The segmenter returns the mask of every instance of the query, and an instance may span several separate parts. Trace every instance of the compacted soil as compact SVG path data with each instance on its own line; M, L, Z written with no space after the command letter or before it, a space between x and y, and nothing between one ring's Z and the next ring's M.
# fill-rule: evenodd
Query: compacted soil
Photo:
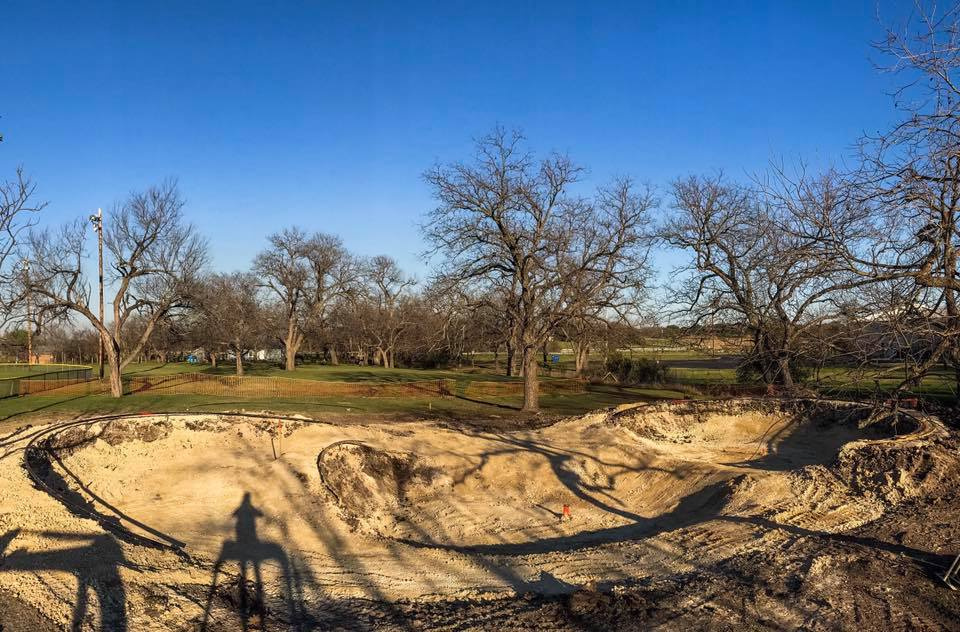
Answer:
M869 410L853 404L788 400L734 400L641 405L604 411L524 431L452 427L432 422L337 424L262 415L163 415L66 422L20 429L0 441L0 629L215 630L258 629L668 629L960 629L960 597L937 578L960 550L958 435L935 417L914 413L868 421Z

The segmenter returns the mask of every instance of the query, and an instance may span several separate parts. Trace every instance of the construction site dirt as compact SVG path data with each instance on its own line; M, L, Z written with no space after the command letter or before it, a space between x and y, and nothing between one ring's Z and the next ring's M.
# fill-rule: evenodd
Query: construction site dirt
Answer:
M801 400L741 400L641 404L519 428L450 425L428 420L344 424L268 414L176 414L65 421L18 429L0 440L0 621L3 630L374 630L528 630L960 629L960 596L940 579L960 549L960 437L938 416L909 411L888 416L854 403Z

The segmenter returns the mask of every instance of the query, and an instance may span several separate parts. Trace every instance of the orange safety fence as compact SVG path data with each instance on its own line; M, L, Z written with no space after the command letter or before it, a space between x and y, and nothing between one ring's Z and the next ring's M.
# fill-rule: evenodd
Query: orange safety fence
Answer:
M370 397L392 397L415 396L438 397L449 395L454 382L446 380L437 380L406 382L334 382L286 378L251 376L224 376L191 373L161 376L134 376L124 379L124 393L188 394L261 398L321 397L349 396Z
M512 382L504 381L499 382L487 381L468 382L463 390L463 397L492 396L507 396L522 395L524 391L524 383L519 381ZM586 383L578 379L556 379L554 380L542 380L539 384L539 392L549 394L581 393L586 391Z

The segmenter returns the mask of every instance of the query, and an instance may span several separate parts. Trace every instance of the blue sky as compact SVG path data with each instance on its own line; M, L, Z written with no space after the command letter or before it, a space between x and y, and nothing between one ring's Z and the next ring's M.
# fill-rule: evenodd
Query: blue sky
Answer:
M802 158L819 165L840 161L861 132L883 129L896 117L888 94L893 79L877 71L870 43L882 35L876 2L480 2L55 2L6 0L1 3L0 89L0 177L9 177L21 163L50 203L43 222L54 224L110 205L129 192L171 176L179 178L189 217L212 241L214 268L244 269L272 231L291 224L341 235L348 247L361 254L393 254L408 270L424 276L417 222L433 202L420 174L433 164L467 157L473 140L497 124L523 129L535 149L565 151L590 169L590 185L623 173L662 187L678 176L721 169L735 178L762 168L772 157Z

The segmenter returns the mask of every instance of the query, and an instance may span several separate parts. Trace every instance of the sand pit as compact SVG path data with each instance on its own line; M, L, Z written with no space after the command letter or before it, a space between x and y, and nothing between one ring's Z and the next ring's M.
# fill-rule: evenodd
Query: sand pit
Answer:
M570 593L585 586L628 586L691 572L779 544L790 533L769 524L836 535L880 519L893 507L936 490L956 465L936 447L949 435L937 422L921 418L860 428L866 410L849 404L736 401L653 405L561 421L539 430L500 432L446 428L433 423L334 424L256 416L196 415L139 417L57 425L24 434L25 458L0 460L4 496L0 503L0 533L4 533L0 587L60 626L78 615L72 597L77 583L90 585L90 605L79 616L96 630L103 612L127 619L130 629L236 629L237 622L265 617L278 630L342 621L333 603L363 603L378 628L383 604L480 601L527 593L544 596ZM104 584L123 584L123 613L117 612L116 596ZM239 589L236 578L242 571L250 583Z

